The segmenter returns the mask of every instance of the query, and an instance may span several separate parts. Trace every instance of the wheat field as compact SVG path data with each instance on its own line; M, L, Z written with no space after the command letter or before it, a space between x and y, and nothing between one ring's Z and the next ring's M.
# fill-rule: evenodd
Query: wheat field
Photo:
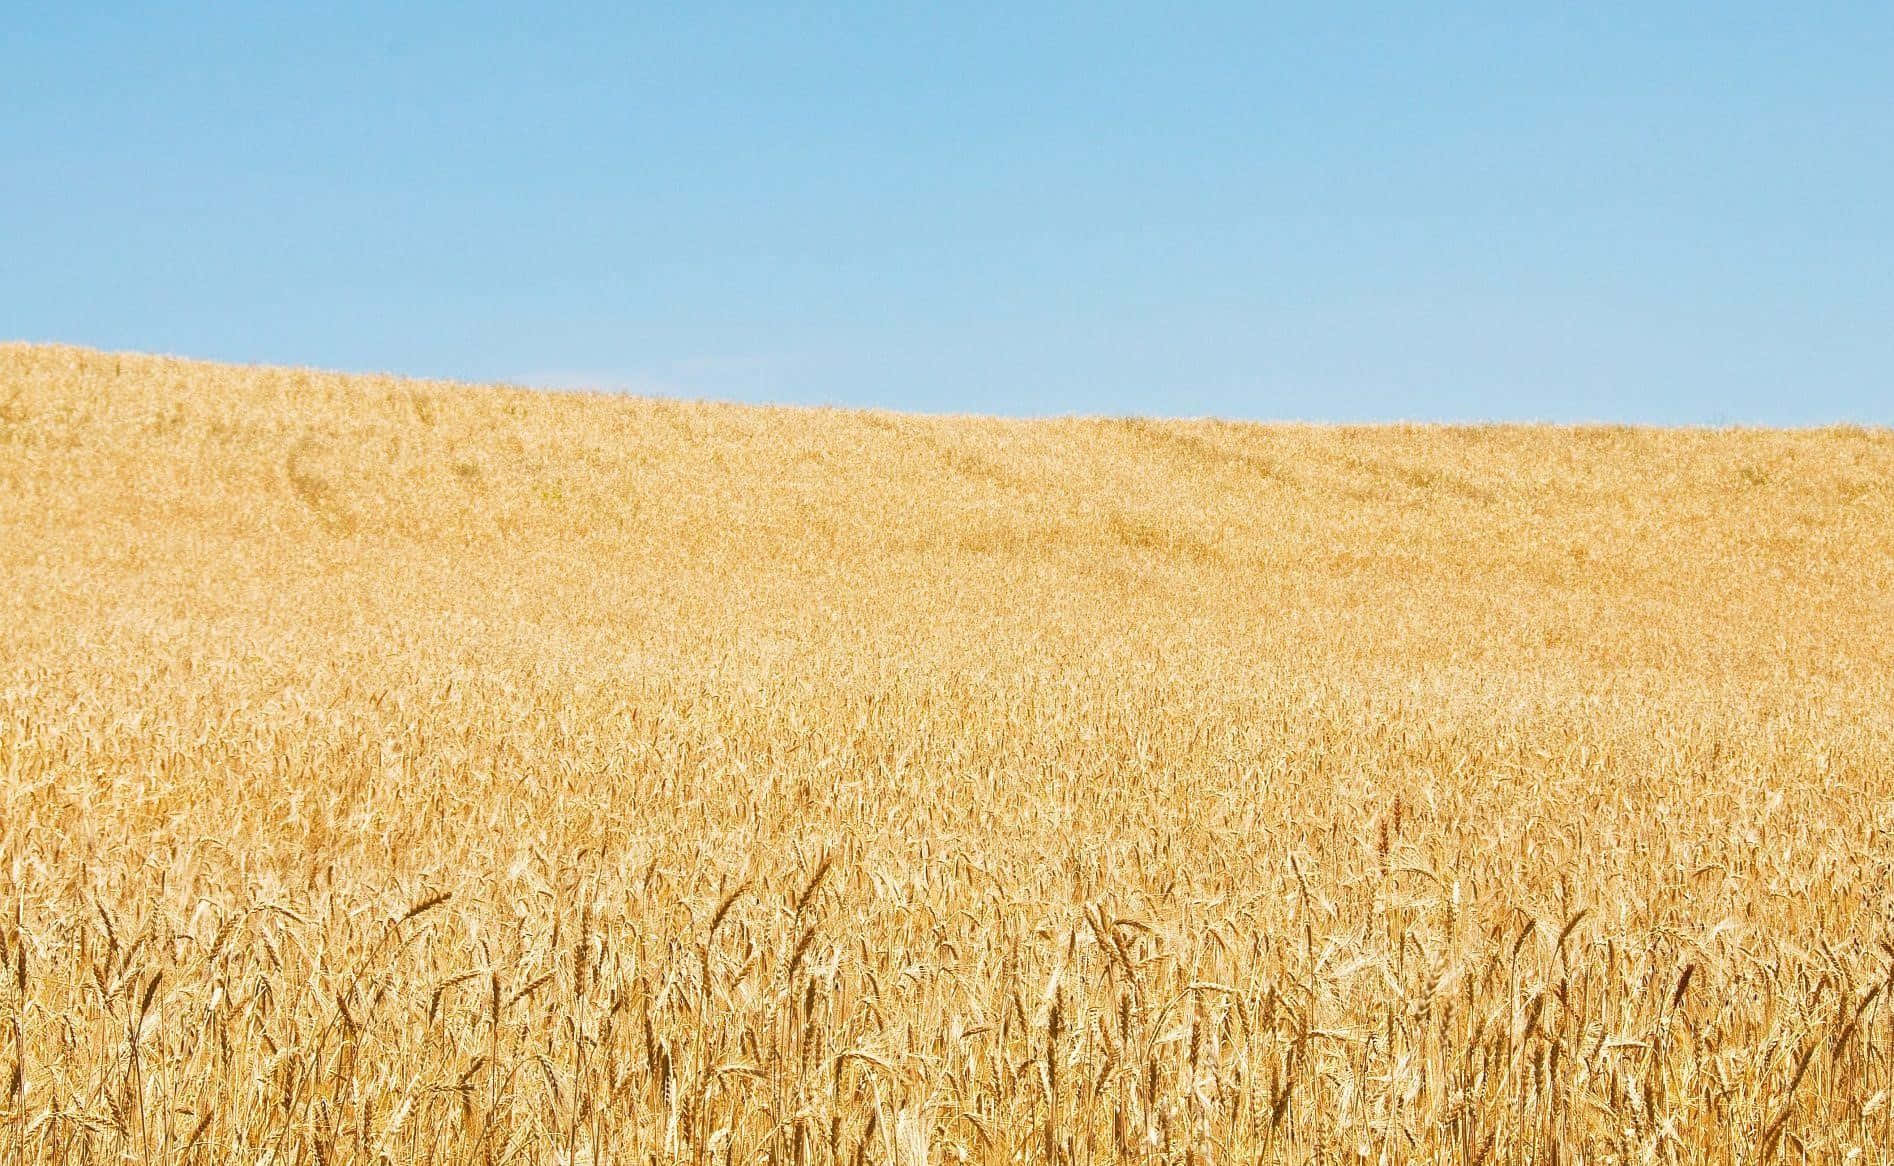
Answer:
M1346 1163L1890 1161L1894 1133L1894 433L1529 427L1326 427L1088 419L1028 421L668 402L197 363L48 346L0 346L0 681L0 1163Z

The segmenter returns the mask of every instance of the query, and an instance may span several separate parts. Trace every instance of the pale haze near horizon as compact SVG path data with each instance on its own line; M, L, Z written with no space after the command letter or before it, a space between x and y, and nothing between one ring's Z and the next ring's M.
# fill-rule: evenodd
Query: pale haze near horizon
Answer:
M1668 423L1894 423L1893 12L1883 6L1602 6L1555 14L1490 3L1429 15L1385 5L888 9L701 7L671 12L416 4L335 6L320 14L204 4L173 13L131 4L14 13L0 55L1 336L244 361L735 399L1021 414L1079 412L1343 420L1595 420Z

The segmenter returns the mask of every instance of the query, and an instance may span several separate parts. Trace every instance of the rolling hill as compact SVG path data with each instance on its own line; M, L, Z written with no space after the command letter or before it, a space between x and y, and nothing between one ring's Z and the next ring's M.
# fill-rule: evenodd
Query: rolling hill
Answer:
M1014 420L617 398L0 345L0 958L0 1142L18 1161L1105 1162L1837 1159L1894 1143L1894 927L1894 435L1887 431L1279 425L1093 418Z

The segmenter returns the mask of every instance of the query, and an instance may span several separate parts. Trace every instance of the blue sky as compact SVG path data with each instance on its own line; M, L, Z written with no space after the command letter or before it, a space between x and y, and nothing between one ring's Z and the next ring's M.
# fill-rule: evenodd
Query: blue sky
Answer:
M1029 414L1074 412L1330 419L1597 419L1672 423L1894 421L1894 5L1712 5L1073 5L807 6L48 4L10 13L0 41L0 335L235 360L746 399Z

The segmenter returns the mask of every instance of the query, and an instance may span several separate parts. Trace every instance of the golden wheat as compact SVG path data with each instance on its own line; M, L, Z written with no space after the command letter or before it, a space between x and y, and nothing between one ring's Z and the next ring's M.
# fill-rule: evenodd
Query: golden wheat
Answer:
M1721 1162L1887 1160L1894 1130L1894 436L1885 431L1656 431L1622 428L1332 428L1093 420L1017 421L671 403L257 369L19 345L0 348L0 854L0 1163Z

